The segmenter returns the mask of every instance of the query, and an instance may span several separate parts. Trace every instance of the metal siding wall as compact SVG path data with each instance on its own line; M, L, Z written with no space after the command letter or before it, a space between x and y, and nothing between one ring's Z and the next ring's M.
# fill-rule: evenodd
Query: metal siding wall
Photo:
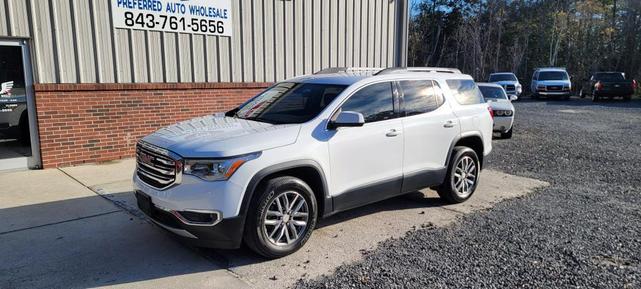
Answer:
M149 31L146 36L147 36L147 48L153 48L147 51L148 55L147 60L147 64L149 72L149 82L164 82L164 70L163 53L162 49L152 49L158 47L162 48L162 37L163 32Z
M0 35L9 35L9 30L8 32L9 25L8 20L9 22L8 15L7 0L0 0Z
M94 36L94 45L96 57L96 67L98 82L107 83L115 82L115 60L113 47L113 36L111 22L111 18L109 13L110 7L108 0L94 0L90 2L93 8L92 15L93 30Z
M207 73L206 63L208 60L207 56L205 52L205 35L192 35L192 50L193 78L193 82L205 82L207 77L206 73Z
M178 34L169 32L162 32L162 36L161 41L163 44L163 50L164 74L165 82L178 82Z
M313 43L314 39L313 31L314 25L314 21L313 19L318 17L313 17L313 1L303 1L304 10L303 19L302 21L304 25L303 32L304 37L303 42L304 57L303 60L304 70L303 74L309 74L313 72L314 57L313 52L314 47Z
M322 19L319 15L319 11L321 11L321 1L311 1L313 14L312 18L313 29L312 27L313 35L313 42L312 55L313 67L312 71L317 71L321 69L322 65L321 44L322 46Z
M313 72L332 66L391 66L394 58L395 0L232 0L233 37L222 37L120 29L112 28L110 0L0 0L0 36L31 38L36 83L86 83L202 82L270 82Z
M28 2L25 0L6 0L6 10L9 16L7 19L8 27L10 31L12 36L29 37L30 33L29 23L30 19L28 16ZM5 9L4 7L1 9Z
M388 6L388 23L389 21L388 30L387 49L386 53L387 57L387 66L389 67L394 66L394 46L395 40L394 40L396 25L397 21L395 21L396 9L395 10L396 5L396 1L389 1Z
M51 4L53 15L53 19L55 30L56 46L58 62L58 69L60 77L60 82L67 83L74 83L79 81L77 73L77 58L75 46L74 28L73 26L71 8L70 2L66 1L56 1L55 5Z
M94 43L94 33L92 30L93 25L91 21L92 15L92 11L90 8L90 2L85 0L75 0L72 5L72 14L75 35L75 48L77 52L77 68L79 72L80 82L85 83L94 83L97 81L96 74L96 55L93 51ZM90 45L86 45L85 43L90 43Z
M250 1L252 8L251 18L253 21L252 40L253 38L253 60L252 64L254 68L255 81L260 82L265 82L264 50L265 36L264 30L265 26L264 17L262 17L264 9L262 0L258 0L256 1Z
M57 59L55 53L55 41L51 29L50 30L52 21L50 11L49 2L45 1L37 4L32 1L30 6L33 20L34 35L32 42L33 47L32 52L34 71L35 76L34 81L38 82L51 83L58 82L57 65Z
M305 1L298 1L293 3L294 5L293 17L294 23L294 31L295 45L294 49L295 53L294 68L294 75L300 75L305 74L304 69L304 62L305 50L303 44L305 37L304 30L304 26L308 23L305 23L303 19L304 13L304 9Z
M264 59L265 81L271 82L276 81L275 53L275 23L273 17L263 17L264 27L263 25L265 42L264 45ZM275 2L271 0L263 0L263 5L264 11L263 15L274 15Z

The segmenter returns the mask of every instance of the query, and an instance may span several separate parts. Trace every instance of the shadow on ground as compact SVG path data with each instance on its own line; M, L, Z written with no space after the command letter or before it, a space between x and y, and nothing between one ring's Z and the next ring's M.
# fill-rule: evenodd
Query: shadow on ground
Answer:
M0 283L10 287L90 287L134 283L176 276L185 276L266 261L244 247L238 250L217 250L193 248L143 219L137 217L113 205L100 195L8 208L0 209L0 217L3 221L0 227L0 256L4 257L0 265ZM322 221L318 228L384 211L394 211L412 208L425 208L438 206L443 203L437 198L423 198L421 193L414 193L338 214ZM109 193L109 199L120 200L120 205L129 206L132 192ZM53 222L47 216L59 215L65 211L66 216Z

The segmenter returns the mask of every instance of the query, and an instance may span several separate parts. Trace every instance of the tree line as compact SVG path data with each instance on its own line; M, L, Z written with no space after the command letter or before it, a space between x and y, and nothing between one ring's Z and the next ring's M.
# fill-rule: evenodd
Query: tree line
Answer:
M430 0L413 0L410 7L408 66L428 66L455 67L472 76L478 81L486 81L491 72L510 71L516 73L523 83L529 83L533 70L538 67L565 67L576 81L588 78L595 71L623 71L629 77L639 80L641 76L641 0Z

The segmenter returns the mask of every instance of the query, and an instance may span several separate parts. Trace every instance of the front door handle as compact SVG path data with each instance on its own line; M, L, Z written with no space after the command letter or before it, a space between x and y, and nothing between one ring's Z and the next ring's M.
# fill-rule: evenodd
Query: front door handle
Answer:
M394 137L399 135L401 133L399 132L395 129L390 129L386 134L387 137Z
M451 120L449 120L445 122L443 126L443 127L448 128L453 128L455 126L455 122Z

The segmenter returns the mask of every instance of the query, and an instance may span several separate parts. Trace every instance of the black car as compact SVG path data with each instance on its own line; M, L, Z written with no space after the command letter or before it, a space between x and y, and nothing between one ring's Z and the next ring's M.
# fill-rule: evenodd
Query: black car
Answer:
M592 75L590 79L585 81L580 91L580 96L583 98L587 96L590 96L594 102L598 101L603 98L609 98L620 97L626 100L630 100L637 87L637 81L625 78L625 74L621 72L597 72Z

